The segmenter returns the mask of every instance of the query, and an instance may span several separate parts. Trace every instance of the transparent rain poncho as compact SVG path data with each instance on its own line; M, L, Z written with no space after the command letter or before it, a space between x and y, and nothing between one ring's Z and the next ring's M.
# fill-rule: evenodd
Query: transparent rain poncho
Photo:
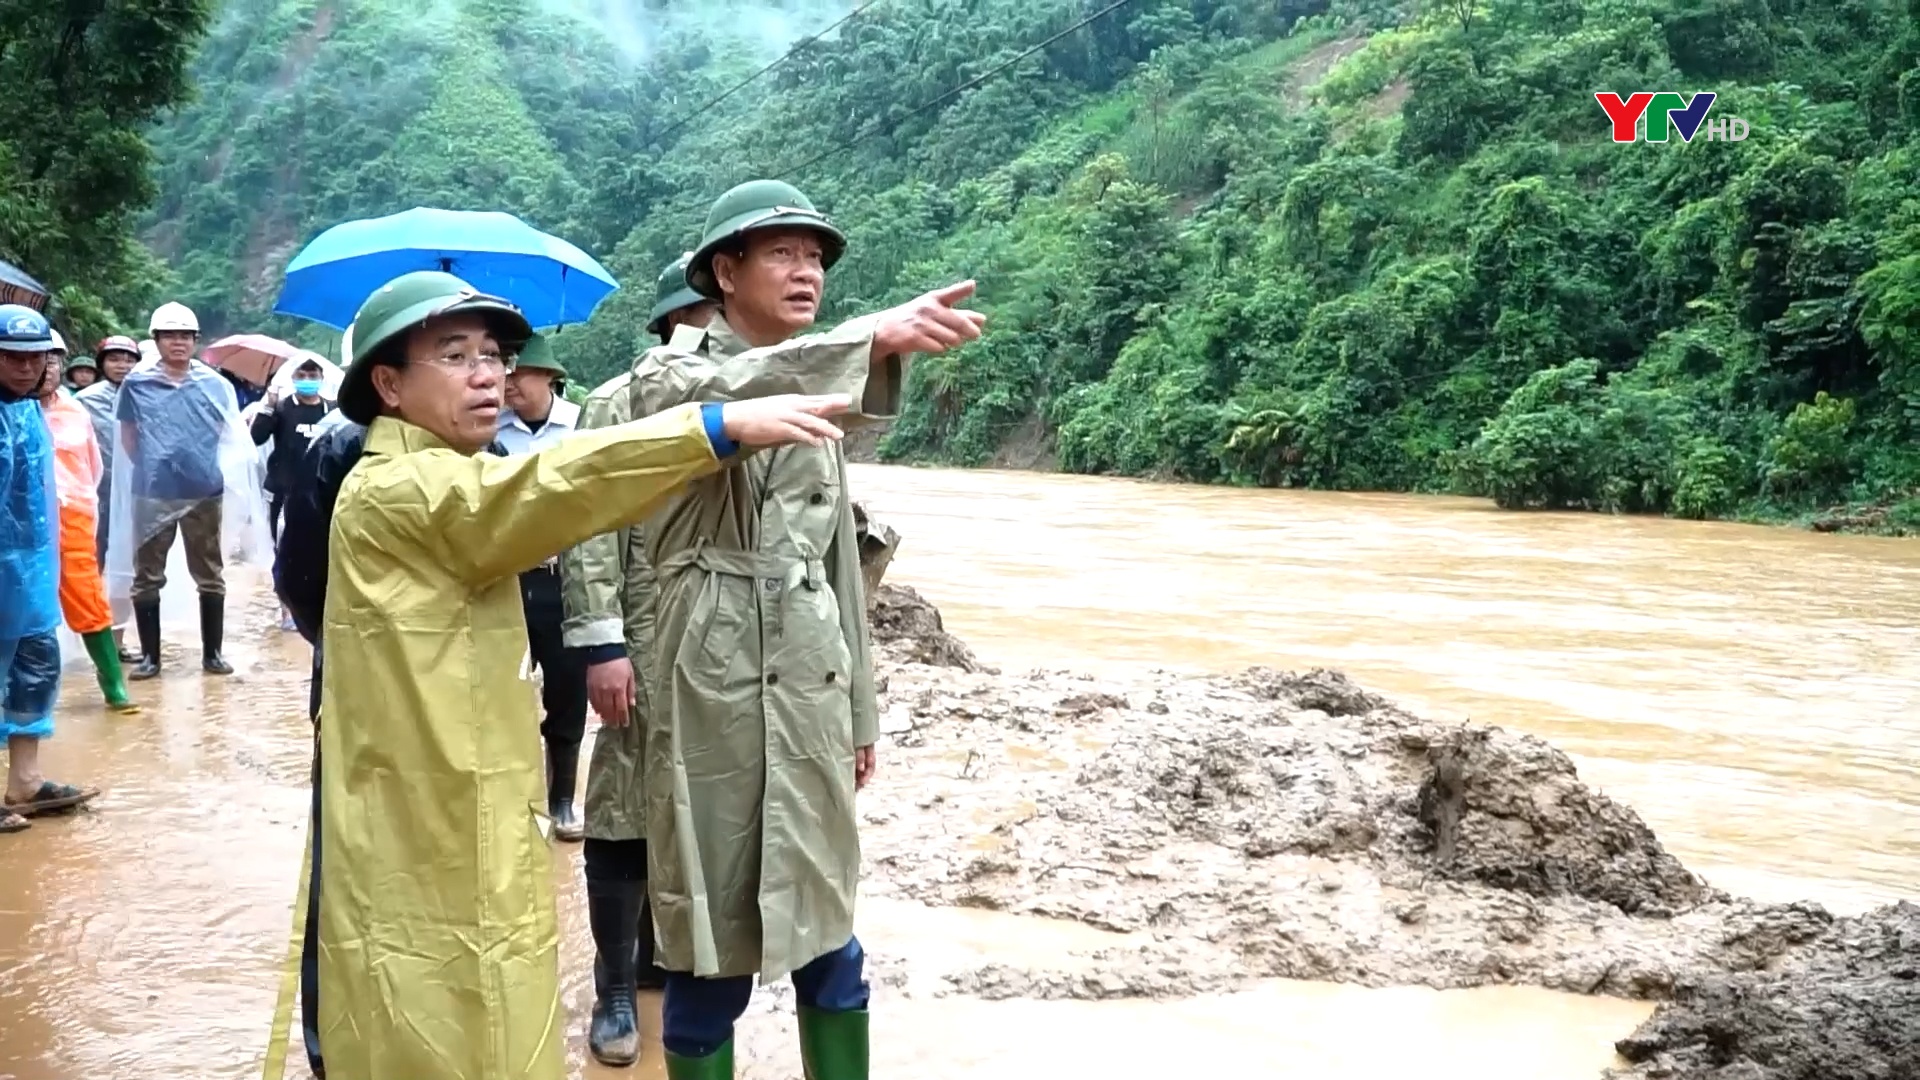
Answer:
M264 470L241 416L233 386L213 368L192 360L183 377L175 378L160 362L149 360L136 365L121 385L116 402L106 575L110 602L117 608L132 596L138 549L166 529L178 531L182 521L212 499L221 510L221 545L223 560L265 567L271 564L272 551L262 488Z
M53 441L37 400L0 403L0 504L0 591L0 640L11 640L55 630L61 623L58 593L57 499Z

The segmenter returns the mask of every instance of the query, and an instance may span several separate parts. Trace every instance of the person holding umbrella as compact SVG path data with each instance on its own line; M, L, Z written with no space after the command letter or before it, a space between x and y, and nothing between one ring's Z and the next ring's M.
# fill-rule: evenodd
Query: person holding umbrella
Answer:
M580 657L565 647L562 634L563 610L557 557L523 573L520 579L532 664L540 670L544 716L539 729L546 745L548 786L547 805L558 839L575 843L583 837L583 826L574 806L580 750L588 707L585 669ZM575 432L581 408L559 394L566 370L555 358L548 338L537 336L526 342L504 384L505 413L501 414L497 440L508 454L527 454L557 444Z
M868 1073L868 988L853 913L861 859L854 796L874 775L878 713L856 532L842 453L837 446L765 454L690 485L645 523L647 558L658 574L657 622L646 734L649 877L660 963L668 970L662 1038L673 1080L723 1080L733 1075L733 1027L748 1005L755 983L791 976L798 1002L800 1046L806 1073L817 1080L864 1080ZM630 384L634 415L647 416L697 401L726 400L778 392L847 393L858 405L849 423L891 416L897 405L904 356L945 351L979 337L986 317L956 307L974 288L965 282L819 335L796 337L814 323L828 270L845 250L845 236L791 184L763 179L735 187L716 200L686 274L690 285L721 308L703 330L683 329L637 361Z
M633 424L577 436L531 453L501 457L479 454L498 430L503 378L531 331L521 310L444 272L402 274L369 297L352 323L354 353L338 395L345 419L368 425L362 456L341 484L330 532L323 634L326 654L320 715L321 904L319 908L320 1044L331 1074L421 1080L561 1080L566 1068L551 860L536 807L545 793L539 739L525 720L533 705L517 576L575 543L640 520L673 491L755 447L825 443L841 433L826 417L846 409L845 398L787 396L688 405Z
M570 548L561 558L566 644L586 666L587 694L604 725L596 737L588 774L583 862L590 928L596 948L594 979L596 995L589 1032L589 1052L603 1065L628 1066L638 1058L639 1042L634 993L665 988L666 972L654 962L655 939L647 889L646 802L641 770L648 697L639 692L637 672L651 670L656 585L647 560L642 526L635 525ZM678 326L704 326L717 306L687 286L685 273L690 251L661 271L647 328L665 344ZM606 381L590 393L580 415L582 430L611 427L630 420L630 371Z

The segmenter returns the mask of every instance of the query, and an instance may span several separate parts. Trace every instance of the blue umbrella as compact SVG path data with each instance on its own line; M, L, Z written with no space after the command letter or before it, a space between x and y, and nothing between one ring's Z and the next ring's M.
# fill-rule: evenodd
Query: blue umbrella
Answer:
M598 304L619 287L616 281L595 259L571 243L537 230L509 213L417 208L385 217L352 221L330 228L311 241L291 262L274 311L344 331L364 301L378 288L401 274L421 270L442 270L457 275L481 291L515 302L538 330L586 321Z

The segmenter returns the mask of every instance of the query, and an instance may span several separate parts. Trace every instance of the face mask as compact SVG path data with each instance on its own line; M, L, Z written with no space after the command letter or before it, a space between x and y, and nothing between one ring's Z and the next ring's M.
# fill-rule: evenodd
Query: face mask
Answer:
M312 380L302 379L293 381L295 393L302 396L317 396L321 393L322 384L320 380Z

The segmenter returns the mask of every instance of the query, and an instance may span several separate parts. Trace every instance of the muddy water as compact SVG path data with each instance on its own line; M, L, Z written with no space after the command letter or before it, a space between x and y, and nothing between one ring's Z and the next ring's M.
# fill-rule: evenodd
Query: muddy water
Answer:
M1684 856L1730 886L1854 902L1913 892L1915 777L1899 756L1916 743L1920 558L1905 545L1599 518L1498 515L1450 501L1211 491L1021 475L919 472L865 466L855 480L907 540L892 573L928 592L988 660L1010 666L1052 662L1191 666L1338 664L1428 706L1539 731L1574 752L1591 775L1641 808ZM307 808L306 649L277 631L258 575L236 571L229 637L235 677L207 680L196 672L190 586L169 588L169 674L135 689L147 716L107 717L83 668L71 670L59 736L43 753L50 774L110 787L95 811L0 840L0 1080L257 1077L286 947ZM1063 964L1116 938L1079 925L877 899L862 907L863 936L883 971L879 1075L1040 1077L1095 1070L1123 1079L1253 1063L1276 1075L1332 1068L1347 1076L1551 1080L1594 1077L1649 1006L1510 988L1439 993L1270 982L1238 995L1165 1003L936 1000L940 973L992 959ZM577 848L558 848L573 1059L583 1058L590 950L578 890ZM797 1077L780 994L761 995L743 1027L744 1076ZM660 1076L657 1045L636 1072L587 1071L587 1076ZM305 1075L296 1041L288 1076Z
M1581 514L1511 514L1474 500L1199 488L1025 473L928 471L858 465L854 484L904 539L889 575L917 586L944 611L948 626L984 654L1014 666L1115 664L1202 668L1336 666L1437 716L1469 717L1539 734L1574 756L1585 776L1639 810L1674 852L1723 888L1769 900L1814 898L1846 912L1920 893L1920 541L1826 536L1780 529Z

